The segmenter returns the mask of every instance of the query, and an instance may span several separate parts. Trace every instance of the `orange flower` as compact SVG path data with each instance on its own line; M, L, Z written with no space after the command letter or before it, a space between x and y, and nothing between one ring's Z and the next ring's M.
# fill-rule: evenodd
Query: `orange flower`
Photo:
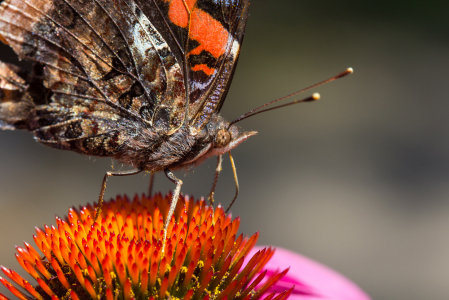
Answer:
M237 235L240 220L225 214L221 207L213 209L205 204L204 200L194 201L185 196L181 196L167 231L167 238L163 246L164 218L168 212L170 195L163 196L159 194L153 197L136 197L131 201L125 196L104 203L103 210L98 222L94 222L95 209L90 204L78 210L70 209L66 220L56 218L56 226L36 228L35 242L43 256L26 242L24 248L18 247L16 257L20 264L38 282L33 286L13 270L1 267L8 280L0 277L0 281L18 298L23 300L36 299L126 299L212 299L217 300L248 299L284 300L290 295L291 289L278 294L273 293L263 297L264 292L278 281L288 271L276 272L261 287L260 284L267 272L260 272L275 251L270 247L257 252L242 269L244 257L254 246L258 237L257 233L248 239ZM0 300L8 298L0 293ZM9 282L14 283L23 290L18 289Z

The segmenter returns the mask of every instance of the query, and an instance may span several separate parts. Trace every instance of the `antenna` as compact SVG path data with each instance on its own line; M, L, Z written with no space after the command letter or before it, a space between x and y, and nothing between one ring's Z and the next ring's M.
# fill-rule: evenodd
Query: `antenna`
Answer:
M341 78L353 73L353 68L349 68L344 71L328 79L313 85L291 94L280 98L265 104L254 109L248 112L237 118L233 121L229 123L229 126L249 117L253 116L260 113L279 108L299 103L306 102L310 102L315 101L320 99L320 95L317 93L315 93L311 96L304 99L300 100L293 101L289 103L277 106L262 110L261 109L280 101L291 97L303 92L321 85Z

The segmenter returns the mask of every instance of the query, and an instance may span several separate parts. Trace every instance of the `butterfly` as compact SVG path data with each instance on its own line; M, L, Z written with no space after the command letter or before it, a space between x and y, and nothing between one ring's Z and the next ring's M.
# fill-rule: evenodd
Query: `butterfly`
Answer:
M0 8L0 40L12 47L18 56L33 63L32 73L6 63L0 63L0 129L20 129L32 132L36 141L52 148L74 151L89 156L110 157L135 168L130 171L105 173L98 202L101 208L108 177L132 175L145 171L153 173L161 171L176 185L166 223L170 221L183 182L172 173L176 170L199 164L211 156L218 156L218 161L211 198L221 166L221 156L258 132L241 130L235 123L260 111L260 107L229 123L219 115L237 64L248 16L249 0L4 0ZM315 96L304 100L317 100ZM238 192L238 183L234 172Z

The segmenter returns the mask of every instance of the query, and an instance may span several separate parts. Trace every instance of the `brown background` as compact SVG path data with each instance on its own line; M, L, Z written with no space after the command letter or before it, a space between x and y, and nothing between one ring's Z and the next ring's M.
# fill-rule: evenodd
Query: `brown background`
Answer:
M375 299L439 300L449 298L449 118L449 1L376 1L263 0L253 1L243 49L233 84L221 114L230 120L259 105L324 79L352 66L356 73L346 79L315 89L322 94L322 100L260 115L240 123L243 128L261 132L234 150L242 194L233 208L234 215L242 216L241 232L248 234L260 231L260 242L292 249L326 264L351 278ZM0 264L19 270L14 258L14 245L32 241L33 227L54 223L54 214L64 215L70 205L79 205L96 200L104 172L111 169L112 160L91 158L68 152L54 150L38 145L27 132L1 132L0 137ZM177 173L185 183L182 192L197 196L206 195L211 185L215 160L210 160L190 173ZM138 176L111 179L106 194L108 198L121 193L145 192L149 176ZM218 200L227 204L235 191L227 157L218 187ZM156 179L157 189L165 192L174 186L160 173ZM0 48L2 60L13 60L11 52ZM0 292L8 294L4 287L0 287ZM122 167L114 162L115 170Z

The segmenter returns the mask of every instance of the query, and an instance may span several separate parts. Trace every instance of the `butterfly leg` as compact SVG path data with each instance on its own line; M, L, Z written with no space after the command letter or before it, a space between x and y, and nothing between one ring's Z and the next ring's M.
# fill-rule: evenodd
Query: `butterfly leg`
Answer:
M212 188L210 193L209 194L209 198L210 204L213 208L214 202L214 194L216 186L218 179L219 174L222 170L222 155L218 155L217 158L217 166L215 172L214 180Z
M176 184L176 188L175 188L170 206L166 221L164 227L164 235L162 252L164 251L167 234L168 225L169 225L178 201L180 193L181 185L182 187L183 182L174 175L169 169L165 169L164 172L167 178L171 181Z
M104 199L104 195L108 178L112 176L125 176L137 174L143 171L140 167L138 169L120 172L107 172L104 177L103 180L98 203L94 219L94 223L97 220L100 215L103 204Z
M226 211L227 214L234 203L239 193L239 185L236 170L235 164L232 156L230 151L228 151L233 171L234 178L236 187L236 190L235 195L232 201Z
M149 185L148 196L149 197L153 196L152 195L152 192L154 184L154 178L155 176L153 172L151 172Z

